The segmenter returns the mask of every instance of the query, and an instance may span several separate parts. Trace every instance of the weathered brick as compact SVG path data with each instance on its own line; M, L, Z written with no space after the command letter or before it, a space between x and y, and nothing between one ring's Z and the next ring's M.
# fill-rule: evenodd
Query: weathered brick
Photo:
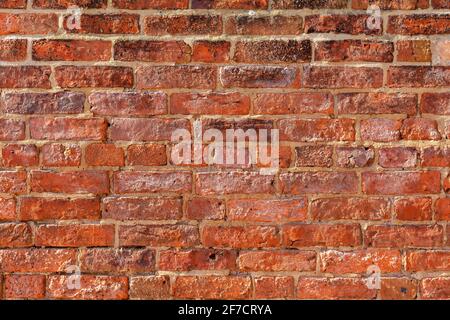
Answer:
M105 144L97 143L88 145L85 150L85 160L87 165L92 166L123 166L125 162L124 157L124 152L122 148L118 147L113 144Z
M438 199L435 203L435 219L438 220L445 220L450 221L450 198L440 198L442 199Z
M341 119L285 119L279 121L280 140L301 142L300 141L308 142L319 141L355 141L355 121L352 119L339 118Z
M202 241L203 245L207 247L230 248L253 248L276 247L280 246L280 236L277 228L270 226L246 226L242 227L238 226L204 226L201 232Z
M17 88L15 89L23 88L34 88L49 89L51 86L50 80L51 68L44 66L0 66L0 88Z
M13 39L9 40L0 40L0 61L22 61L26 59L27 49L27 41L24 39Z
M417 166L418 153L416 149L412 147L394 147L390 148L383 148L379 149L379 165L384 168L411 168Z
M207 66L181 65L183 66L157 66L139 67L136 72L137 82L137 87L140 89L162 89L179 88L214 89L216 86L216 68Z
M114 183L114 189L115 193L150 193L163 192L182 193L191 191L192 177L191 172L159 172L137 171L120 171L114 173L113 179Z
M413 15L389 16L387 31L387 33L393 34L410 35L425 35L446 34L450 32L450 23L448 14L417 14Z
M23 272L27 273L40 272L44 273L59 272L65 272L68 267L76 264L77 250L73 249L31 248L24 248L20 249L6 249L0 250L0 267L2 271L11 273L16 272Z
M352 0L352 8L360 10L367 9L371 5L375 5L384 10L406 10L423 9L428 8L429 4L427 0Z
M381 299L386 300L411 300L416 298L417 294L417 281L413 279L405 278L382 278L381 281L380 295Z
M427 113L441 115L450 115L450 93L423 93L420 102L420 111L423 113Z
M106 41L63 40L37 40L32 42L32 56L33 60L42 61L108 61L111 57L111 42Z
M7 275L5 279L5 295L6 299L41 299L45 297L45 289L46 277L43 275Z
M82 171L73 171L55 172L34 170L31 174L31 190L37 192L69 193L84 193L105 194L109 192L109 179L106 171L101 171L86 170Z
M296 156L295 165L297 167L331 167L333 163L333 146L308 146L295 147L295 152Z
M308 88L378 88L382 86L383 80L383 74L382 69L370 67L333 67L329 66L325 67L319 66L305 66L303 70L303 85Z
M30 167L38 165L39 161L39 153L38 148L34 145L29 145L7 144L2 150L2 165L8 167L22 166L26 167Z
M331 41L321 41L316 43L315 48L315 60L320 61L328 61L332 62L351 61L376 62L393 62L394 45L390 42L379 42L355 40L341 40L337 41L333 40Z
M19 219L24 221L33 220L37 221L42 220L72 220L77 219L96 220L100 219L100 201L95 198L78 198L74 199L58 198L25 197L20 200L19 212L18 213Z
M5 193L17 194L25 192L27 188L26 185L27 175L25 171L0 171L0 192Z
M192 0L192 8L195 9L244 9L248 10L255 9L268 9L268 0L254 0L250 1L246 0Z
M71 20L69 20L69 16L65 16L63 24L65 30L69 33L94 34L138 34L140 29L139 24L139 15L122 13L124 14L82 14L80 17L80 28L77 28L71 25Z
M155 253L153 250L145 249L130 249L92 248L90 249L82 249L80 257L80 267L82 272L95 273L131 273L152 272L155 268Z
M255 96L253 103L253 111L257 114L269 114L273 115L290 114L332 114L334 102L332 94L322 93L260 93Z
M434 300L439 299L443 299L448 300L450 296L450 277L437 277L435 278L426 278L422 279L420 284L421 298L424 299L430 299Z
M132 1L126 0L113 0L113 6L117 8L124 9L134 10L155 9L187 9L189 6L189 0L155 0L151 1L143 0Z
M11 198L2 198L4 197L0 198L0 221L12 221L16 220L16 203L15 199Z
M337 166L347 168L354 168L365 167L369 166L373 163L375 156L375 152L373 148L367 147L337 147L336 150L336 162Z
M32 139L45 140L102 140L106 137L107 124L105 120L100 118L88 118L84 119L80 118L66 118L60 117L56 118L44 117L39 117L30 119L30 131Z
M55 167L60 167L79 166L81 162L81 149L78 145L74 144L65 144L53 143L49 143L42 146L41 152L42 156L42 163L44 166Z
M70 289L68 285L67 285L71 280L70 276L64 275L50 275L47 280L47 296L52 299L65 299L88 300L122 300L128 298L128 278L124 276L112 276L90 275L80 275L80 289Z
M412 220L416 221L431 220L432 218L432 198L402 198L404 199L399 199L394 202L394 211L396 219L401 220Z
M441 135L439 131L437 122L435 120L422 118L408 118L403 121L401 129L401 133L402 139L409 140L441 140Z
M171 100L170 111L172 114L213 115L215 114L220 115L244 115L249 113L250 109L250 98L246 95L241 94L236 92L237 93L208 93L204 94L200 93L176 93L171 95Z
M75 88L98 87L124 87L128 88L133 86L133 70L128 67L98 66L60 66L55 68L55 79L59 86L63 88Z
M119 41L114 44L114 59L121 61L135 61L158 62L166 62L185 63L190 62L191 48L184 41L155 41L138 40L134 41Z
M447 2L449 1L443 0L433 0L431 1L433 8L442 9L446 9L450 8L450 3Z
M144 23L143 27L145 34L152 35L220 35L222 32L222 17L215 15L174 15L172 16L149 16L145 17Z
M388 248L386 247L397 248L431 247L439 247L443 245L443 228L439 225L374 225L366 227L364 243L369 247Z
M409 251L406 256L406 269L408 272L439 271L448 271L450 267L450 251Z
M231 45L231 43L227 41L212 41L200 40L193 43L192 57L192 61L199 62L213 63L228 62L230 58L229 56Z
M114 225L86 224L59 225L53 224L47 224L45 225L41 225L36 228L35 241L36 246L67 247L93 247L112 246L114 243Z
M61 9L68 8L72 6L76 6L82 8L105 8L108 0L50 0L52 1L44 0L33 0L33 8L50 9Z
M167 198L149 198L111 197L103 199L104 208L102 217L105 219L124 220L174 220L181 219L182 213L182 203L181 199Z
M9 93L5 94L3 102L4 107L3 108L4 112L10 114L73 114L82 113L85 100L85 94L78 92L73 92L62 91L54 93Z
M133 166L163 166L167 164L166 148L165 145L157 144L147 144L143 145L130 145L127 150L127 164Z
M423 88L438 87L446 87L450 86L450 67L443 67L435 66L437 67L419 66L391 66L388 70L388 74L387 83L389 87L399 88L402 87L419 87Z
M398 41L396 45L397 49L397 61L408 62L430 62L432 57L431 52L431 42L428 40L401 40L403 41Z
M181 271L202 270L235 270L236 258L237 255L235 251L208 249L189 249L187 250L169 250L161 251L160 254L158 269L162 270Z
M9 248L30 247L33 243L33 239L32 230L31 226L25 223L14 223L0 223L0 248Z
M44 13L0 13L0 35L18 34L25 35L42 35L53 34L57 32L58 28L58 17L56 14Z
M169 299L171 297L170 292L170 278L167 276L142 276L138 277L130 277L130 288L129 290L130 298L134 299L163 300Z
M274 277L264 276L262 277L254 278L254 285L255 289L254 297L257 299L281 299L279 298L288 299L292 299L294 296L294 278L287 276L278 276Z
M342 15L330 14L328 15L310 15L305 17L305 22L304 27L305 33L341 33L354 35L358 34L375 35L380 35L382 32L382 28L378 29L376 28L370 28L367 22L369 15Z
M369 118L371 119L362 120L360 125L361 135L362 140L380 142L388 142L401 140L400 139L401 136L400 131L402 125L401 121L397 120L382 118Z
M199 242L199 236L198 227L191 225L180 225L124 225L119 227L119 242L121 246L129 247L141 246L164 247L191 247L197 245Z
M234 16L228 18L225 24L225 33L232 35L299 35L303 33L302 26L303 20L301 16L292 15L292 16L275 15L265 16L257 16L240 15Z
M280 188L282 193L287 194L309 194L326 193L339 194L354 193L357 191L358 181L356 174L351 172L301 172L297 173L284 173L280 174Z
M310 206L311 215L314 220L321 221L344 220L385 220L390 218L390 205L389 201L379 198L358 198L349 197L345 198L325 198L314 200Z
M221 67L219 76L221 84L226 88L280 88L299 87L298 70L294 67L257 66L227 66L225 67Z
M225 201L220 199L198 198L194 198L187 201L186 216L187 219L198 220L222 220L225 216Z
M312 278L300 277L297 286L297 297L301 299L330 299L334 300L365 299L374 299L377 294L377 290L369 289L364 279L340 278Z
M389 94L391 93L347 93L343 94L338 94L337 99L337 109L340 114L397 114L395 113L411 115L416 114L417 108L417 97L415 94L399 93Z
M255 63L259 64L268 63L296 63L309 61L311 60L312 52L311 44L309 40L298 41L292 40L287 41L279 40L269 40L267 41L256 41L252 42L248 41L240 41L236 43L235 51L233 59L235 62L242 63Z
M361 231L359 224L339 224L335 225L331 224L294 224L283 226L283 245L287 247L313 247L317 246L324 247L357 247L361 245L362 241Z
M311 251L282 250L284 251L241 251L238 260L239 269L244 272L255 271L273 272L280 271L295 271L300 272L315 271L316 267L316 252Z
M343 9L347 7L347 0L322 0L318 1L312 0L274 0L271 8L278 9L307 9L305 8L312 9Z
M27 3L27 1L25 0L3 0L1 1L0 2L0 8L5 8L14 9L12 8L22 9L26 7Z

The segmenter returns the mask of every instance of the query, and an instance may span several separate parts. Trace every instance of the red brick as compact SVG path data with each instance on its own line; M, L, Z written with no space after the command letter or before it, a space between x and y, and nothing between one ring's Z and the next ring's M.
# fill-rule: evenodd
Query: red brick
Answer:
M397 45L397 61L408 62L430 62L432 57L431 50L431 42L428 40L403 40L397 42L396 47Z
M254 113L259 114L271 114L275 115L288 114L333 114L333 98L331 94L323 93L262 93L256 95L254 99Z
M234 16L228 18L225 24L225 33L231 35L299 35L303 33L302 26L303 20L301 16L294 15L290 16L275 15L265 16L257 16L240 15Z
M31 174L31 187L32 191L39 192L68 193L84 193L105 194L109 192L109 179L106 171L93 171L89 170L79 171L66 171L62 172L40 171L35 170Z
M103 249L95 248L90 249L82 249L80 258L81 268L81 272L98 273L129 273L150 272L154 271L155 263L155 253L153 250L145 249L117 249L107 248Z
M429 171L427 172L366 172L362 173L362 180L363 192L367 194L388 194L393 195L425 193L424 194L440 193L440 173L435 171Z
M402 125L402 121L390 119L380 118L369 118L371 119L362 120L360 125L361 135L361 139L366 141L385 142L397 141L401 138L400 131Z
M113 177L114 183L114 189L115 193L148 193L165 192L178 193L191 192L192 176L190 172L159 172L137 171L121 171L119 172L115 172Z
M329 66L325 67L319 66L305 66L303 70L303 85L308 88L359 88L357 89L366 88L378 88L382 86L383 82L383 74L382 69L378 68L364 67L333 67Z
M238 276L177 276L173 285L173 294L175 298L182 299L218 299L222 300L229 299L244 299L250 297L252 285L250 277Z
M24 171L0 171L0 192L5 193L17 194L25 192L27 188L26 187L27 173Z
M186 214L186 218L193 220L220 220L224 219L225 215L225 201L218 199L198 198L194 198L187 201Z
M2 150L2 162L3 166L9 167L22 166L29 167L38 165L39 161L39 153L38 148L34 145L27 145L7 144Z
M30 119L30 131L32 139L45 140L102 140L106 137L107 124L105 120L100 118L88 118L84 119L80 118L61 118L40 117Z
M315 60L320 61L328 61L332 62L351 61L376 62L393 62L394 45L390 42L378 42L372 41L350 40L342 40L338 41L332 40L334 41L321 41L316 43L315 50Z
M235 268L237 254L233 251L208 249L190 249L188 250L169 250L161 251L160 254L158 269L160 270L181 271L204 270L234 270Z
M120 61L135 61L158 62L166 62L185 63L190 62L191 57L191 48L184 41L155 41L138 40L134 41L119 41L114 44L114 59Z
M209 41L203 40L205 41L195 41L193 44L192 61L198 62L213 63L228 62L230 57L229 56L231 46L230 42L224 41Z
M136 72L137 82L137 87L140 89L166 89L179 88L214 89L216 86L216 68L207 66L181 65L183 66L157 66L139 67Z
M300 272L315 271L316 267L316 253L312 251L282 250L284 251L241 251L238 259L239 269L244 272L255 271L273 272L286 271L295 271Z
M237 194L241 193L252 194L257 194L272 193L275 189L274 185L275 181L275 177L271 175L262 175L250 172L241 172L235 171L233 172L197 173L195 179L195 189L198 195L212 195Z
M450 67L443 67L435 66L437 67L417 66L391 66L388 70L388 74L387 83L389 87L399 88L402 87L417 87L421 88L440 87L446 87L450 86Z
M436 14L417 14L415 15L389 16L387 31L387 33L393 34L410 35L428 35L445 34L449 32L450 24L449 14L444 14L440 15Z
M41 299L45 297L45 289L46 277L43 275L7 275L5 279L5 299Z
M431 1L433 8L442 9L450 8L450 2L449 4L447 0L433 0Z
M27 2L26 0L2 0L0 3L0 8L7 8L11 9L15 8L20 9L26 8Z
M349 251L341 251L331 250L320 253L320 269L322 273L343 274L352 274L356 273L361 274L367 274L369 266L376 265L382 273L397 273L401 272L402 266L402 261L401 252L397 250L377 249L363 249L365 250Z
M411 300L417 298L417 281L413 279L405 278L381 278L380 298L384 300Z
M423 113L427 113L441 115L450 115L450 93L423 93L421 98L420 105L420 111Z
M306 142L319 141L354 141L355 137L354 120L341 118L342 119L288 119L280 120L279 124L280 136L280 140L289 141L294 141L298 142L302 141Z
M131 14L127 14L82 14L80 17L80 29L74 28L70 25L68 25L68 16L65 16L63 24L65 30L69 33L94 34L135 34L139 33L139 15Z
M374 160L375 156L375 152L373 148L369 147L337 147L336 150L336 162L337 166L347 168L355 168L371 166Z
M416 149L411 147L393 147L391 148L383 148L379 149L379 165L384 168L408 168L415 167L417 164L418 153Z
M112 246L114 243L114 225L84 224L62 225L50 224L45 225L41 225L36 228L35 242L36 246L67 247L93 247Z
M305 25L304 27L305 33L341 33L355 35L359 34L374 35L380 35L382 31L375 28L371 29L368 26L367 21L370 16L368 15L340 15L330 14L328 15L310 15L305 17Z
M412 220L416 221L431 220L432 218L432 198L405 198L403 199L399 199L394 202L394 211L396 219L401 220Z
M279 223L293 221L304 221L307 217L307 203L306 198L300 198L296 199L277 199L269 200L247 199L232 199L227 202L228 213L227 214L227 220L238 221L263 222L274 222Z
M108 197L103 200L104 209L102 217L105 219L124 220L177 220L181 219L182 213L182 203L181 199L161 198L146 198Z
M34 248L24 249L6 249L0 250L0 267L2 271L10 273L15 272L40 272L44 273L59 272L65 272L68 267L76 264L77 250L73 249L56 249Z
M91 106L90 110L94 115L107 116L142 116L161 115L167 113L167 96L161 92L122 92L118 93L102 92L95 92L90 95L88 100Z
M427 0L352 0L352 8L354 9L363 10L367 9L371 5L375 5L384 10L406 10L423 9L427 8L429 4Z
M56 14L36 13L0 13L0 35L18 34L23 35L25 34L30 35L40 35L53 34L57 32L58 28L58 17Z
M369 247L379 247L383 248L387 247L398 248L425 247L439 247L443 245L443 228L439 225L373 225L366 228L365 233L365 244Z
M133 72L132 68L126 67L102 66L91 66L87 67L81 66L60 66L55 68L55 77L56 81L60 87L67 88L103 87L124 87L128 88L133 86Z
M450 251L412 251L407 253L406 258L406 270L409 272L429 272L448 271L450 267Z
M82 8L105 8L108 0L50 0L52 1L44 0L33 0L33 8L52 9L60 9L69 8L75 6Z
M221 67L219 76L222 86L226 88L280 88L299 87L298 70L294 67L257 66L227 66L225 67Z
M446 277L437 277L435 278L426 278L422 279L420 284L421 298L424 299L430 299L434 300L441 299L448 300L450 297L450 278Z
M143 29L144 29L145 34L150 35L220 35L222 32L222 17L215 15L175 15L173 16L149 16L145 17Z
M165 145L155 144L147 144L143 145L130 145L127 150L127 164L133 166L163 166L167 164L166 148Z
M81 162L81 149L78 145L72 144L66 144L50 143L42 146L41 152L42 156L42 163L44 166L57 167L80 166Z
M305 8L314 9L343 9L347 7L347 0L323 0L319 1L313 0L304 0L300 1L294 0L274 0L272 6L273 9L307 9Z
M326 198L314 200L311 204L310 208L312 219L319 221L346 220L383 220L390 219L390 205L389 201L379 198Z
M51 86L50 80L51 68L44 66L0 66L0 88L36 88L49 89Z
M142 276L138 277L130 277L130 290L129 294L132 299L164 300L171 298L170 291L170 278L167 276Z
M334 300L365 299L373 299L376 297L377 291L367 287L367 283L364 279L344 278L300 278L297 285L297 297L301 299L330 299Z
M298 173L284 173L280 174L280 188L282 193L287 194L310 194L327 193L338 194L353 193L357 192L358 184L358 180L356 174L352 172L300 172Z
M123 225L119 227L119 238L120 246L130 247L141 246L164 247L191 247L197 245L199 242L199 234L197 226L187 225Z
M25 138L25 124L24 122L20 120L8 119L0 119L0 140L5 141L10 141L21 140Z
M360 246L362 241L361 232L359 224L340 224L336 225L328 224L294 224L283 226L283 245L289 247L313 247L317 246L326 247L356 247Z
M113 144L101 144L97 143L88 145L85 150L85 160L87 165L92 166L123 166L125 162L124 157L124 152L122 148L118 147Z
M48 277L47 284L47 294L50 299L57 299L96 300L122 300L128 298L128 278L123 276L111 276L89 275L80 275L80 282L81 288L77 289L69 289L68 285L71 281L70 276L64 275L52 275Z
M31 226L25 223L0 223L0 248L9 248L30 247L33 243L33 239L32 230Z
M73 40L37 40L32 42L32 56L33 60L42 61L108 61L111 57L111 42L107 41L95 41Z
M202 244L207 247L230 248L238 248L242 249L247 248L255 248L278 247L280 243L280 236L277 228L270 226L205 226L202 230Z
M343 94L338 94L337 99L337 109L340 114L397 114L395 113L411 115L416 114L417 108L417 97L415 94L397 93L389 94L391 93L347 93Z
M221 115L244 115L249 113L250 109L250 98L246 95L231 92L233 93L176 93L171 95L171 103L170 110L171 114L214 115L214 114Z
M78 198L74 199L58 198L49 198L25 197L20 200L19 215L19 219L25 221L33 220L37 221L42 220L72 220L77 219L96 220L100 220L100 203L98 199L94 198Z
M4 198L0 198L0 221L11 221L16 220L16 201L13 199Z
M441 198L443 199L438 199L435 204L435 219L438 220L445 220L450 221L450 198Z
M264 41L256 41L252 42L248 41L240 41L236 43L235 51L233 59L235 62L242 63L254 63L258 64L269 63L296 63L310 61L312 54L311 44L309 40L298 41L292 40L287 41L279 40L268 40Z
M292 299L294 296L294 278L287 276L281 276L271 277L265 276L263 277L259 277L254 279L254 283L255 289L254 297L257 299Z
M27 51L27 41L24 39L13 39L9 40L0 40L0 61L22 61L26 59Z
M250 1L246 0L192 0L192 8L195 9L244 9L248 10L255 9L268 9L268 0L254 0Z
M113 0L113 6L117 8L124 9L136 10L151 9L187 9L189 6L189 0L155 0L151 1L143 0L132 1L126 0Z
M3 108L6 113L13 114L73 114L82 113L85 100L85 94L78 92L71 92L62 91L54 93L9 93L5 94L3 102L4 106Z
M408 140L440 140L441 136L439 132L438 125L436 121L431 119L419 118L409 118L404 120L401 129L401 134L403 139Z
M333 146L324 146L318 145L320 146L303 146L295 148L296 159L295 164L296 167L331 167L333 163L332 155L333 155Z

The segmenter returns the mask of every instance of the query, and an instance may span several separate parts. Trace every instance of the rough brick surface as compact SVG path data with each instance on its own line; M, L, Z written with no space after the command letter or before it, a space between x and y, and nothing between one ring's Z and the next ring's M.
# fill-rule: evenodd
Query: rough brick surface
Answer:
M450 300L450 7L449 0L0 0L0 299L445 299ZM247 138L241 163L236 163L236 144L224 151L212 148L233 129ZM265 151L254 147L263 140L265 131L278 130L279 136L268 136L269 154L278 150L277 169L261 161ZM367 271L375 266L381 271L381 286L375 290L367 287ZM73 267L81 270L79 289L69 289ZM204 134L210 139L179 144L179 138ZM372 4L380 8L380 20L369 12Z

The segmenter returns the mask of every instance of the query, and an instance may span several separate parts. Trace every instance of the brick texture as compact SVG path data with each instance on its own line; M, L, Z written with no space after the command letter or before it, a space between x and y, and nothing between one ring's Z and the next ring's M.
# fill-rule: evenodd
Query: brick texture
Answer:
M450 299L450 65L449 44L450 24L449 1L441 0L53 0L0 0L0 299L444 299ZM178 149L171 136L177 129L196 134L201 123L203 132L211 128L224 135L228 129L279 130L279 169L268 172L265 163L222 164L191 160L180 163L173 160ZM381 287L372 289L366 285L367 270L374 265L381 270ZM70 289L70 267L81 270L79 289ZM375 3L382 10L379 26L366 10ZM244 153L246 161L252 158L250 143ZM213 140L200 146L206 155ZM187 145L188 156L199 146ZM74 5L82 9L79 18L74 13Z

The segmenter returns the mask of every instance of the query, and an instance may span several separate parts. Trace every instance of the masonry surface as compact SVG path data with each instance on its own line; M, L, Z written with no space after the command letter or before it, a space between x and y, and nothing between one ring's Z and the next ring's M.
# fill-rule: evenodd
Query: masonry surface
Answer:
M450 299L450 2L445 0L322 0L318 1L272 0L0 0L0 298L5 299L424 299ZM171 160L171 132L180 128L191 130L195 120L201 120L204 128L280 129L280 171L271 175L262 175L259 166L188 164L176 166ZM381 287L373 289L366 286L367 269L376 265L381 273ZM373 28L367 8L372 3L380 8L381 29ZM81 269L80 287L68 287L73 267ZM79 7L79 28L73 28Z

